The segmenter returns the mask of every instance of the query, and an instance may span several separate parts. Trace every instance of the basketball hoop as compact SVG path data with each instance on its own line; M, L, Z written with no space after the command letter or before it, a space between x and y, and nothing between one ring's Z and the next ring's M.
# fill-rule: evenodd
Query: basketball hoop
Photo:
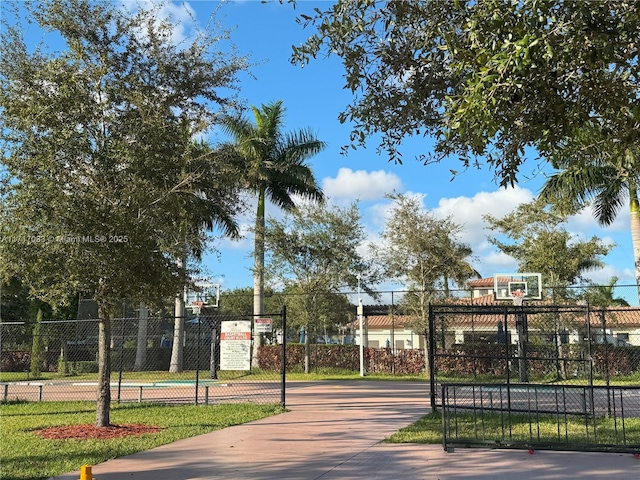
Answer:
M524 297L525 297L526 294L527 293L521 290L516 290L511 292L514 307L515 306L522 306Z
M192 301L191 304L191 308L192 312L196 315L199 315L204 304L204 302L202 301Z

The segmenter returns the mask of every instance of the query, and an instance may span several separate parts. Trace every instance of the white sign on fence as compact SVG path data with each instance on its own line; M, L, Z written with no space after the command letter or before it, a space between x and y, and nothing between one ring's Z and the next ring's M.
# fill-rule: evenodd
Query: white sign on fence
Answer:
M258 333L271 333L272 331L272 319L270 318L256 318L254 324L255 322L255 332Z
M224 321L221 323L220 346L220 370L250 370L251 358L251 321Z

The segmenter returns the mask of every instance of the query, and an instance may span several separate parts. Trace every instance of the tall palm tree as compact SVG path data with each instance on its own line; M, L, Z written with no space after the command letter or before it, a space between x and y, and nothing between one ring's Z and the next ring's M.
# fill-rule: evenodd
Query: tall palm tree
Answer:
M183 349L184 325L186 314L185 295L189 285L188 276L189 271L187 263L189 258L199 261L203 255L207 232L211 232L216 228L220 229L225 236L236 239L239 235L239 229L235 217L240 212L236 177L237 171L235 153L224 147L213 149L204 142L191 142L185 154L185 164L180 173L183 182L177 188L177 194L173 204L174 209L172 217L174 222L171 226L175 233L173 249L178 269L184 277L184 287L174 300L174 331L169 372L179 372L183 371Z
M246 163L245 188L257 196L257 208L255 220L254 267L254 315L262 315L264 311L264 253L265 203L267 199L285 211L295 210L294 195L318 202L324 202L324 195L317 185L311 169L305 161L324 149L326 144L316 138L309 129L301 129L288 133L282 132L285 111L281 100L259 107L252 106L255 124L242 116L228 119L224 125L225 132L232 138L238 153L244 158Z
M636 281L640 298L640 203L638 193L640 182L640 148L627 148L621 151L616 148L615 142L604 138L602 130L597 128L590 128L577 137L567 148L558 150L556 157L552 161L553 166L561 171L548 178L539 195L543 202L564 206L574 210L583 208L588 205L592 204L594 217L601 226L609 226L615 219L626 202L629 208ZM576 147L581 143L589 146L581 148Z
M475 269L471 263L473 259L473 253L471 247L454 239L450 238L447 240L450 244L447 253L449 257L442 270L444 293L447 298L450 296L450 281L453 280L458 288L463 287L471 278L481 278L480 273Z

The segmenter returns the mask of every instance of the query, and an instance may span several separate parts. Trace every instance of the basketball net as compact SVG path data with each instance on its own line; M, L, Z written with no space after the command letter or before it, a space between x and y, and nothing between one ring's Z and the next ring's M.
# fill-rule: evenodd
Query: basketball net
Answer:
M204 303L203 301L192 301L191 306L192 311L195 315L199 315L201 311L201 309Z
M525 297L525 292L520 290L516 290L516 291L511 292L511 294L513 301L513 305L516 306L522 306L524 297Z

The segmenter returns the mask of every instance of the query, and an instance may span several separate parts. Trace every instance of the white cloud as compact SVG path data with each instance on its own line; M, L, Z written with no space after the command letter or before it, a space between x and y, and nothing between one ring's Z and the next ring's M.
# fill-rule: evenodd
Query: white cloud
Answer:
M621 271L614 266L610 265L605 265L604 268L584 273L584 276L589 279L593 282L598 285L608 285L611 277L615 276L621 279L625 277L625 272ZM624 283L620 281L617 283L621 284Z
M400 179L397 175L381 170L370 172L363 170L354 171L348 168L340 168L336 177L325 177L322 182L322 189L326 195L335 199L340 198L344 198L364 200L373 200L383 198L385 194L402 190L402 183Z
M584 209L576 215L570 217L567 229L570 231L578 230L579 231L588 231L600 236L603 231L618 232L626 232L630 231L630 213L627 205L623 205L612 224L606 227L601 227L596 220L591 207L588 207Z
M373 228L377 229L381 231L384 226L389 215L389 212L391 208L391 202L386 202L384 203L377 203L371 206L363 213L363 217L366 221Z
M499 251L487 241L487 236L492 236L500 233L490 231L482 217L487 214L500 218L514 210L518 205L532 201L535 196L530 190L516 186L512 188L502 189L492 192L480 192L471 197L442 198L433 210L433 214L439 218L451 217L453 221L463 227L459 240L469 244L475 255L479 257L479 271L485 276L490 276L497 272L518 271L515 260ZM587 208L570 218L566 226L567 230L578 239L588 239L594 235L599 236L604 243L613 244L620 242L615 232L629 232L629 215L627 209L623 208L617 218L611 226L605 229L599 226L595 220L591 209ZM586 277L598 283L606 284L611 276L617 276L621 279L629 279L634 282L633 272L607 266L603 269L588 273ZM617 252L613 252L603 260L608 263Z
M485 277L493 276L496 273L514 272L517 271L517 262L511 257L499 251L495 250L480 258L480 261L483 269L480 273Z
M135 12L140 9L149 10L157 10L157 15L155 19L155 26L159 27L163 22L168 21L171 26L171 43L176 46L191 42L196 34L197 26L195 10L186 2L175 3L167 0L121 0L122 5L131 12ZM139 33L144 36L144 31Z
M435 218L445 218L450 216L455 223L463 227L459 240L471 245L475 252L487 249L486 236L492 233L486 229L486 223L482 216L489 214L495 217L500 218L514 210L518 205L531 201L534 197L531 191L516 186L512 188L500 189L493 192L479 192L472 197L463 196L451 198L442 198L439 202L437 207L432 210Z

